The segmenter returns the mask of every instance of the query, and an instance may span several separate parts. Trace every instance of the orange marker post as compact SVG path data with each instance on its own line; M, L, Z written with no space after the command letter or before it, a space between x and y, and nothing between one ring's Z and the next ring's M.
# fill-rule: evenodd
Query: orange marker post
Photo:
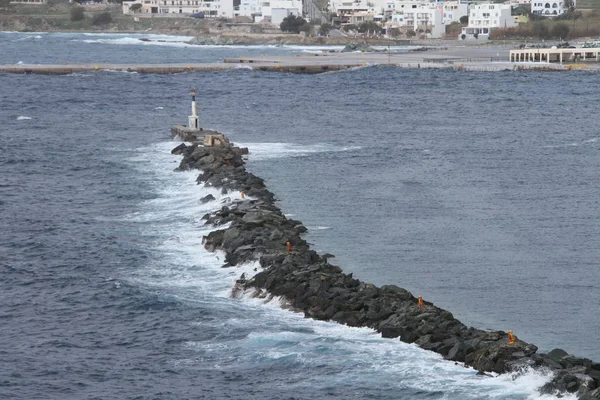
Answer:
M241 194L241 198L244 199L245 199L245 194L242 190L240 193Z
M507 333L508 335L508 344L515 344L515 341L513 333L510 329Z
M423 302L422 296L418 296L418 306L420 307L424 307L424 303Z
M288 240L285 244L286 244L287 250L289 252L293 251L292 250L291 244Z

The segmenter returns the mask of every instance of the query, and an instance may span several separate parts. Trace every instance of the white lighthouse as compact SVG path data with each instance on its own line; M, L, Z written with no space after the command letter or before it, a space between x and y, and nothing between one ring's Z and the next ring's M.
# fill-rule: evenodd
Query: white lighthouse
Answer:
M192 103L192 115L189 116L188 121L188 127L191 129L200 130L199 118L197 114L196 96L196 92L195 89L191 89Z

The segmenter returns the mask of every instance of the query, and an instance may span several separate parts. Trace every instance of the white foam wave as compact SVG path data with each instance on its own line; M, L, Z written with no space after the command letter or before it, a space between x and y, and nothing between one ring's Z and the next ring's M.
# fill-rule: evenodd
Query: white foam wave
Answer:
M20 116L15 119L19 120L32 120L32 117L24 116Z
M255 298L248 291L239 299L230 298L232 287L243 272L250 278L259 268L258 263L249 263L237 268L222 268L224 254L213 254L205 251L200 241L212 228L203 225L202 215L233 201L241 201L240 193L221 194L219 190L195 184L197 172L172 172L180 160L169 154L174 142L168 142L140 149L130 161L144 183L154 186L156 198L143 202L136 213L126 216L127 221L138 224L154 256L145 267L137 271L127 271L127 280L141 285L155 287L183 300L227 309L231 318L221 318L214 322L215 326L228 327L252 327L252 332L244 337L218 341L190 341L185 344L191 352L199 351L216 359L212 367L221 368L228 363L256 365L275 362L295 363L311 369L327 365L333 372L325 377L318 374L304 377L293 384L302 387L325 388L355 384L363 388L389 388L390 393L406 389L417 390L425 393L440 392L448 399L550 399L554 397L538 395L537 389L550 379L551 375L538 371L529 371L523 374L488 377L476 376L476 371L445 360L439 355L399 341L383 338L373 330L366 328L353 328L335 323L306 319L303 315L281 309L282 299L275 297ZM203 204L198 200L209 193L216 197L216 201ZM253 320L245 315L250 312L255 314L259 309L261 314L260 320Z
M158 40L185 42L193 39L193 36L184 36L160 34L138 33L140 34L126 33L98 33L89 32L85 33L75 33L70 35L77 36L93 37L108 38L131 38L138 39L142 38L152 40Z
M243 147L248 147L253 160L260 160L276 158L293 157L298 157L307 156L314 153L352 151L360 149L362 148L359 146L341 146L329 144L322 144L304 145L289 143L237 143Z
M115 73L132 74L138 74L138 72L136 71L117 70L112 69L103 69L102 72Z
M135 35L101 34L82 34L86 37L91 37L88 39L75 38L70 40L93 44L129 45L150 45L161 46L178 47L183 48L193 46L187 43L193 37L181 36L153 35Z

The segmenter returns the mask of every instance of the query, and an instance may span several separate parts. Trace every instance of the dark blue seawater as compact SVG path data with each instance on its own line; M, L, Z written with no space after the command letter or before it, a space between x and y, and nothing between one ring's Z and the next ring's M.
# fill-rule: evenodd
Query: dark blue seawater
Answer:
M307 237L316 249L336 254L336 263L366 281L398 284L447 309L469 325L508 330L546 350L559 346L577 355L598 359L600 226L598 191L600 133L595 120L598 78L595 74L473 73L372 67L350 71L307 76L240 71L166 76L103 72L68 76L0 75L0 398L5 399L366 399L537 399L536 389L550 377L533 372L517 377L479 378L473 372L414 346L380 338L372 331L310 320L255 299L233 300L228 295L236 277L255 266L222 270L222 257L202 250L202 215L221 204L198 204L208 190L194 184L195 172L174 173L179 158L170 155L169 126L187 121L190 87L200 89L202 124L225 131L234 141L250 146L249 169L266 179L284 211L303 221L311 229ZM12 62L12 54L47 53L42 62L65 62L51 56L88 37L74 34L31 40L27 34L0 34L0 62ZM175 46L152 45L152 55L145 54L147 44L80 43L73 62L91 55L113 61L111 52L141 52L141 63L169 57ZM204 48L207 60L243 50Z

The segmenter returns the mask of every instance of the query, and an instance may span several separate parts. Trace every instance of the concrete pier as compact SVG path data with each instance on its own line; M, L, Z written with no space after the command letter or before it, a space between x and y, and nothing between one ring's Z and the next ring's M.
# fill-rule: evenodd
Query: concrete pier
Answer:
M135 73L170 74L197 72L210 72L231 70L242 68L241 63L230 63L160 64L55 64L33 65L22 64L0 65L0 72L20 74L66 75L76 73L82 73L104 71L111 71ZM360 63L339 63L328 65L308 63L307 64L275 63L271 61L265 61L257 60L251 68L256 70L265 71L304 73L309 74L346 69L361 65Z
M484 47L478 48L454 47L395 53L384 51L364 53L354 52L325 52L305 53L292 56L272 56L238 57L227 58L221 63L124 64L76 64L30 65L21 64L11 65L0 65L0 72L22 74L60 74L86 73L102 71L115 71L137 73L170 74L196 72L232 71L239 68L266 71L308 74L313 74L376 65L383 65L406 68L449 69L471 71L534 70L557 71L581 68L592 71L600 71L599 49L526 49L512 50L502 47ZM584 66L572 65L568 67L564 64L572 59L578 62L585 62Z

